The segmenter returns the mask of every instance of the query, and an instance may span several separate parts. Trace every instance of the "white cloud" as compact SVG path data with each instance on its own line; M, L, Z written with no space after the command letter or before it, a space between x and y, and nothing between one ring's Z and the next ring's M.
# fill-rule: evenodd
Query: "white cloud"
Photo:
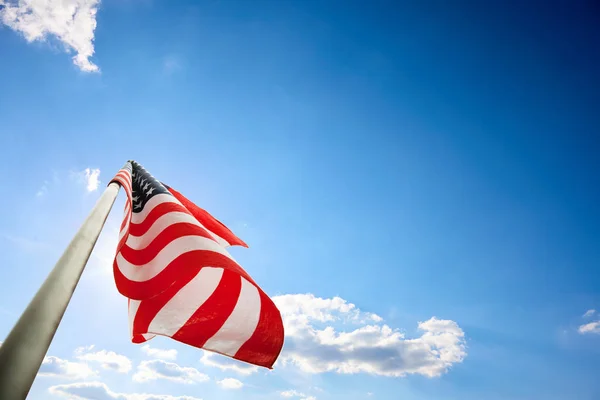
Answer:
M45 356L38 371L38 376L71 379L85 379L97 377L98 373L89 367L86 363L78 362L73 362L54 356ZM0 347L4 343L0 340Z
M101 182L99 178L101 171L97 168L85 168L84 170L78 171L69 170L68 175L69 179L76 184L85 186L85 190L88 192L93 192L97 190ZM53 171L53 176L52 180L44 180L43 184L40 189L36 193L36 197L41 198L45 197L50 192L54 191L62 183L58 171ZM67 172L63 171L66 176ZM2 0L0 0L1 4Z
M286 342L280 359L283 364L292 364L309 373L337 372L343 374L365 373L395 377L400 377L410 374L418 374L430 377L436 377L445 373L452 365L462 362L466 355L464 333L455 321L433 318L417 324L422 336L412 339L405 338L403 333L386 325L375 324L382 320L373 314L361 312L354 305L338 297L330 299L318 298L311 294L275 296L274 300L281 312L285 324ZM360 323L360 327L348 330L336 330L333 325L344 327L352 323ZM322 329L318 325L324 323L330 324Z
M48 181L44 181L43 185L41 187L36 193L36 197L42 197L46 195L48 191L48 187L49 183Z
M147 344L141 347L142 352L151 357L166 360L175 360L177 357L177 350L173 349L166 350L154 348Z
M75 350L75 356L78 360L101 363L102 368L116 371L122 373L128 373L132 367L132 363L126 356L110 351L102 350L94 352L90 352L94 347L93 345L86 347L80 347Z
M203 400L199 398L188 396L177 396L156 394L134 393L127 394L114 392L107 387L107 385L101 382L81 382L79 383L67 384L52 386L48 390L51 394L72 400Z
M581 334L586 334L591 333L596 334L600 334L600 321L596 321L590 323L579 326L578 331Z
M584 324L578 327L578 332L581 334L600 334L600 320L592 322L585 324ZM596 310L594 309L590 309L584 313L583 318L589 318L595 315L596 314Z
M83 173L86 184L86 188L88 192L96 191L98 188L100 182L99 180L100 170L98 169L93 169L87 168L81 173Z
M303 397L306 395L303 393L299 392L295 390L289 390L280 392L280 393L281 396L286 398L299 397Z
M99 0L0 0L0 21L14 30L21 33L28 42L43 41L50 37L58 39L65 47L68 52L74 51L73 63L85 72L96 72L100 70L90 59L94 53L94 31L96 27L96 16Z
M593 316L596 312L596 310L595 309L591 309L587 311L586 311L583 316L585 318L587 318Z
M244 386L242 382L236 379L232 378L225 378L225 379L218 381L217 382L218 385L224 389L240 389Z
M277 305L281 312L289 316L302 316L308 319L321 322L327 322L336 320L342 318L349 322L356 322L360 323L371 322L380 322L383 320L379 315L360 311L355 305L339 297L329 298L326 299L317 297L312 294L292 294L286 295L276 296L277 301Z
M312 396L308 396L305 394L301 392L294 390L289 390L280 392L280 396L287 398L297 398L300 400L316 400L316 397Z
M158 360L152 360L150 361L142 361L139 365L136 372L133 377L133 380L137 382L145 382L153 380L162 379L168 380L179 383L192 384L209 380L208 376L191 367L182 367L174 363Z
M100 182L99 177L101 171L98 169L87 168L82 171L76 172L71 172L71 178L77 182L81 184L85 185L87 192L92 192L97 190L99 186Z
M238 373L242 375L250 375L258 371L258 367L254 365L249 364L233 359L213 353L207 351L203 351L205 352L200 360L204 365L217 368L223 371L232 371Z
M38 373L40 376L51 377L57 377L69 379L87 379L97 376L97 372L93 370L85 363L68 361L54 356L46 356L44 359Z

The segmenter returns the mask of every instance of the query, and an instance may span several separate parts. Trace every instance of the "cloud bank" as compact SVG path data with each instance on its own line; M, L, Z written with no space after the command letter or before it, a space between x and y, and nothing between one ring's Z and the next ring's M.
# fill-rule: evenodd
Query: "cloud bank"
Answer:
M152 360L150 361L142 361L139 365L136 372L133 377L133 380L137 382L146 382L161 379L167 380L178 383L191 384L208 381L209 377L196 369L191 367L182 367L177 364L160 360Z
M58 39L63 45L66 51L76 53L72 58L74 64L81 70L87 72L98 72L99 68L90 59L94 53L94 33L96 26L96 14L100 0L0 0L0 21L15 31L21 33L28 42L43 41L50 37Z
M587 311L586 311L583 316L585 318L592 317L596 312L596 310L595 309L591 309Z
M101 350L93 352L94 345L86 347L80 347L75 350L75 356L77 359L82 361L99 363L101 367L105 369L127 374L132 369L132 362L125 356L111 351Z
M250 375L259 371L258 367L251 364L245 363L231 358L206 351L204 353L200 360L200 362L206 366L217 368L223 371L232 371L239 374L244 375Z
M597 321L589 323L579 326L578 331L581 334L600 334L600 321Z
M292 399L293 398L297 398L301 400L315 400L317 399L313 396L308 396L301 392L294 390L289 390L280 392L281 397Z
M583 335L584 334L600 334L600 318L598 320L584 324L580 325L578 328L578 332ZM590 318L594 317L598 318L598 315L595 309L589 309L583 314L582 318Z
M74 178L85 185L87 192L92 192L97 190L99 186L100 182L99 177L101 171L98 169L87 168L82 171L73 174Z
M46 356L44 359L38 373L39 376L69 379L85 379L95 377L99 375L85 363L68 361L54 356Z
M240 389L244 386L242 382L236 379L232 378L225 378L225 379L218 381L217 382L217 383L221 388L226 389Z
M164 350L164 349L153 348L147 344L141 347L141 351L147 355L147 356L156 358L164 360L175 360L177 357L177 350L173 349Z
M177 396L157 394L135 393L125 394L127 393L116 393L109 389L107 385L101 382L79 382L79 383L56 385L49 388L48 391L52 394L56 396L68 399L87 400L203 400L199 398L188 396Z
M358 310L354 305L340 298L325 299L316 297L311 294L281 295L273 298L281 311L286 331L286 343L280 359L283 364L292 364L309 373L335 372L342 374L366 373L380 376L401 377L410 374L417 374L429 377L436 377L445 373L454 365L463 361L467 354L464 333L456 322L433 317L417 324L422 336L409 339L403 333L384 324L379 316ZM347 330L348 325L353 325L353 329Z

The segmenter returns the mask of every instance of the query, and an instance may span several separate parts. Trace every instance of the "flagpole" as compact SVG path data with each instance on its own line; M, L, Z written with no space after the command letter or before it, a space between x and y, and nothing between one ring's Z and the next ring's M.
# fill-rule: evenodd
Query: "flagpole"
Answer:
M27 396L79 280L118 193L120 186L113 182L106 189L58 261L5 340L0 347L0 400L24 400Z

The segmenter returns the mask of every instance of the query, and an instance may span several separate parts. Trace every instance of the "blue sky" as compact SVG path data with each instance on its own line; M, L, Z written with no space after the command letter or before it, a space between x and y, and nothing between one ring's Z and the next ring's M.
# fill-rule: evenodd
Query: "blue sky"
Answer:
M67 3L45 0L32 14L30 0L0 0L0 140L5 196L0 197L0 282L0 337L5 337L111 178L128 159L133 159L223 221L251 247L230 251L269 295L276 296L287 321L307 320L300 328L311 340L289 333L281 360L273 371L249 369L164 338L152 339L149 349L128 342L126 301L116 292L110 268L124 197L120 195L57 334L29 397L33 399L88 398L128 400L171 399L355 399L454 400L597 399L600 395L600 279L600 171L600 119L600 33L597 6L585 2L544 4L507 2L287 1L238 1L78 0L74 22ZM343 340L369 351L367 357L342 347ZM334 332L329 348L319 339L329 325ZM341 350L336 358L324 350Z

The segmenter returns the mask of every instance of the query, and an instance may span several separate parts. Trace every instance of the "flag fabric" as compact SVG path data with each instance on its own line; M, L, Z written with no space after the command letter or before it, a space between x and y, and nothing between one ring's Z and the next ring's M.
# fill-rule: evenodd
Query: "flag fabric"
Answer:
M134 343L142 343L157 335L167 336L186 344L225 355L253 364L271 368L282 349L284 337L283 325L280 313L273 302L226 250L229 245L247 246L223 224L172 188L160 182L135 161L129 161L111 181L120 184L127 196L113 268L116 286L119 292L129 299L129 321L131 338Z

